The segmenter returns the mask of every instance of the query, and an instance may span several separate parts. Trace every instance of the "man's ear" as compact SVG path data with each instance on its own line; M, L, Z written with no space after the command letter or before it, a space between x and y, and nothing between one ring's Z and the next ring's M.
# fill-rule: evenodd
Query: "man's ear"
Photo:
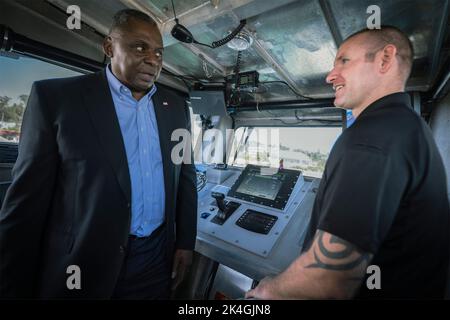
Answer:
M381 73L385 73L389 71L395 61L396 57L397 49L394 45L390 44L389 44L385 46L381 52L380 67L380 71Z
M112 58L113 56L112 39L110 36L106 36L104 39L102 46L103 46L103 51L104 53L107 57Z

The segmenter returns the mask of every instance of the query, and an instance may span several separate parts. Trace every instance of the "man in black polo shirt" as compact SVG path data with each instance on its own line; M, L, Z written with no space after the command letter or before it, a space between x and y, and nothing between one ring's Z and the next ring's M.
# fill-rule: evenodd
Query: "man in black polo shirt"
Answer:
M410 41L401 31L392 27L384 27L379 30L363 30L349 37L339 48L333 69L326 78L336 92L334 104L338 107L351 110L356 120L352 126L343 132L331 151L317 195L311 219L310 235L306 245L307 250L282 273L275 277L263 279L255 289L248 292L246 296L267 299L308 298L443 298L447 281L450 239L450 212L443 163L429 129L425 122L412 110L409 95L403 92L411 70L413 53ZM368 290L367 272L370 265L379 267L379 289Z

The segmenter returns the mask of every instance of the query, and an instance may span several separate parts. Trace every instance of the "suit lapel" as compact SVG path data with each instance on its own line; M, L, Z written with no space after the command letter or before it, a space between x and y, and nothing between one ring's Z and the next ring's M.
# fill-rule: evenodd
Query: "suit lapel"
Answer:
M88 83L84 94L85 104L101 144L117 178L120 186L128 203L131 203L131 185L128 165L125 148L121 132L109 86L107 80L105 70L104 70L93 75L90 82Z

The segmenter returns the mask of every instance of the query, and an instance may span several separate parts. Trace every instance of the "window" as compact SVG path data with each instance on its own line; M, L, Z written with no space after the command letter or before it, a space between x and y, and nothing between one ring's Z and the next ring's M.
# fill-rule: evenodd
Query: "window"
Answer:
M59 78L80 75L80 73L39 60L21 56L8 57L3 53L0 58L0 142L8 142L15 143L19 142L20 132L23 114L26 106L31 87L34 81L53 78Z
M236 130L232 151L228 163L229 164L242 167L248 164L252 164L275 167L282 167L288 169L297 169L302 171L305 175L315 177L321 177L332 146L342 131L342 127L302 127L288 128L266 127L241 127Z

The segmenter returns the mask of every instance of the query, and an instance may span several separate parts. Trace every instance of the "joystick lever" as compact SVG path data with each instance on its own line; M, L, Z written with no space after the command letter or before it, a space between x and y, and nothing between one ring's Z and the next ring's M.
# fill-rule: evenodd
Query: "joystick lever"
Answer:
M216 200L217 206L219 209L217 214L212 220L212 222L221 225L229 218L240 205L240 203L235 202L231 201L225 202L225 196L223 193L219 192L213 192L212 191L211 196Z
M227 208L224 199L225 199L225 195L223 193L217 192L213 192L212 191L211 196L216 200L217 206L221 212L225 213L225 212Z

